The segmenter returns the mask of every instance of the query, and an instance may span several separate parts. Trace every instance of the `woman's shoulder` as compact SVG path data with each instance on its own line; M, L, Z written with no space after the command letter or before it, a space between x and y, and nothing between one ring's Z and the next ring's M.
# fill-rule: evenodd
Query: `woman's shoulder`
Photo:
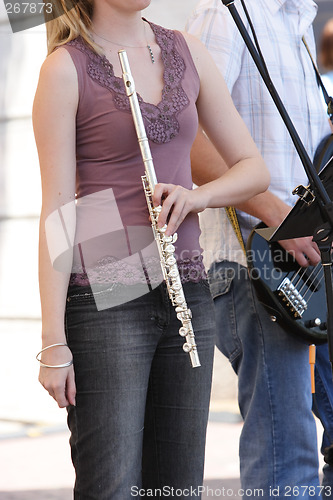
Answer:
M195 36L187 32L183 31L179 32L184 38L186 42L190 49L196 52L206 52L207 49L205 47L201 41Z
M184 39L187 45L191 55L196 68L200 76L207 58L210 59L210 55L207 50L203 43L196 37L186 32L179 32Z
M54 83L61 81L63 85L77 82L76 70L71 56L69 52L65 47L60 46L50 54L46 58L41 66L40 75L43 78L54 81Z
M76 107L78 100L78 78L76 69L71 57L67 50L61 47L47 56L42 65L40 71L38 85L38 93L48 99L49 103L51 99L58 103L62 103L66 102L70 106L73 102Z

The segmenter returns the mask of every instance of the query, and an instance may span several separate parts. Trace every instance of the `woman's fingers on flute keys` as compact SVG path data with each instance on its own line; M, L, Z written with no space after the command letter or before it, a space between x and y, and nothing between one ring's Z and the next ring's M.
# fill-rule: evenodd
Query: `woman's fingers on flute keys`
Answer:
M162 205L162 209L159 215L158 222L158 226L162 227L167 224L166 236L173 234L178 228L186 216L192 209L192 191L178 185L160 183L155 186L153 198L154 206Z

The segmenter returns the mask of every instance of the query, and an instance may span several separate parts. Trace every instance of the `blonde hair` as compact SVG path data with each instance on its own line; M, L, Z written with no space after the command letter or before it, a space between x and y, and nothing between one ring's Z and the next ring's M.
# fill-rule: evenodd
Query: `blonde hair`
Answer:
M52 53L54 49L80 36L84 39L86 43L92 47L95 52L100 53L102 49L91 39L90 32L92 22L93 6L93 0L50 0L43 0L52 4L52 13L46 13L47 9L45 9L45 14L47 38L47 49L48 54Z
M320 62L325 69L329 70L333 70L333 18L331 18L324 26L322 33L320 48Z

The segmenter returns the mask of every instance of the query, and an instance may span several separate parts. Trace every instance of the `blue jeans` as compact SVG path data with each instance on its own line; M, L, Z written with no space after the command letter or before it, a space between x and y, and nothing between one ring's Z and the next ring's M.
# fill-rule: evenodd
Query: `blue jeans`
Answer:
M314 398L313 410L316 415L322 422L324 429L321 450L323 454L325 449L326 448L333 445L333 398L332 375L332 368L329 360L328 345L324 344L316 347L316 357L315 376L316 392ZM325 464L323 468L323 485L331 487L333 493L333 466L331 465ZM322 493L327 493L326 497L331 498L328 487Z
M164 283L144 296L113 308L97 311L90 288L76 287L69 290L66 311L66 331L69 345L73 353L77 391L76 406L68 408L68 420L72 458L76 473L74 496L75 500L126 500L134 498L164 498L172 488L185 491L176 498L192 498L186 491L202 485L206 431L210 395L215 333L214 308L207 281L184 284L185 299L193 314L192 322L202 367L192 368L188 355L182 349L183 339L177 334L181 324L171 303ZM151 496L150 490L157 491Z
M257 299L248 277L246 268L235 263L225 261L213 264L209 272L209 279L214 300L217 326L217 346L230 361L234 370L238 375L238 390L239 406L244 422L239 444L241 484L244 489L252 490L253 494L249 491L248 497L258 498L258 489L262 498L297 498L308 499L320 497L321 488L319 484L318 465L318 455L316 427L312 411L312 399L310 383L309 353L308 346L287 333L275 322L271 321L270 316ZM329 403L325 410L328 418L332 421L332 407ZM330 494L332 482L323 491ZM329 386L332 395L333 386L331 377Z

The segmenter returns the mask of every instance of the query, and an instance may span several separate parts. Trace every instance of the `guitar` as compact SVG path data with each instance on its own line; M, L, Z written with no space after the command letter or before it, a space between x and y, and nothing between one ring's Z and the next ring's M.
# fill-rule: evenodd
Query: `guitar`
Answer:
M326 320L327 314L325 284L321 262L316 267L310 266L306 268L300 267L293 257L277 243L268 242L254 230L265 226L262 222L252 231L247 243L247 260L249 275L259 299L271 316L273 321L277 321L291 333L310 344L321 344L327 342L327 327Z
M323 267L320 262L316 267L311 266L304 268L299 266L296 260L276 242L268 242L263 237L256 233L256 229L267 227L262 222L254 228L247 241L246 253L249 275L259 299L267 310L274 321L278 321L285 329L307 343L320 345L327 341L327 305ZM314 165L331 199L333 199L333 133L322 140L317 149L314 161ZM307 220L311 227L311 219L306 213L306 203L298 199L298 213Z

